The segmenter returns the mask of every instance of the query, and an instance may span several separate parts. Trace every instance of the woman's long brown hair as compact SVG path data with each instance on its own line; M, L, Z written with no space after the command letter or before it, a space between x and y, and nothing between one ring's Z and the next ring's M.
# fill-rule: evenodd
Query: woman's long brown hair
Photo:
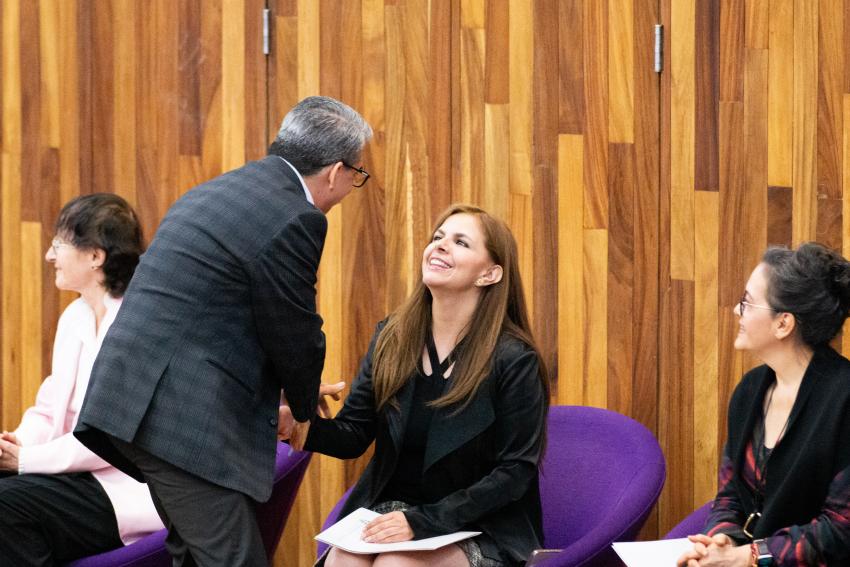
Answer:
M548 379L530 328L518 263L517 245L507 225L482 209L470 205L454 204L443 212L436 221L434 232L451 216L458 214L470 214L479 221L491 259L503 268L503 276L500 282L484 287L477 307L462 339L464 343L452 373L452 389L431 404L437 407L459 404L460 409L472 399L481 384L490 373L493 353L501 334L513 336L537 352L540 366L540 378L548 399ZM373 365L373 379L376 407L380 408L393 401L395 395L412 376L420 360L431 324L431 293L420 279L412 295L391 315L376 342Z

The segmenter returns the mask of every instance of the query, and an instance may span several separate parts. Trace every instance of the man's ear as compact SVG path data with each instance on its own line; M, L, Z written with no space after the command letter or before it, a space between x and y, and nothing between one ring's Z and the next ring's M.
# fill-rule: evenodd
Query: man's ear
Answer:
M327 182L330 189L333 190L334 184L338 179L338 177L341 173L344 167L343 163L340 161L331 165L328 169L326 176Z
M500 282L503 275L503 269L499 264L495 264L490 266L485 273L476 280L475 285L479 287L485 287Z

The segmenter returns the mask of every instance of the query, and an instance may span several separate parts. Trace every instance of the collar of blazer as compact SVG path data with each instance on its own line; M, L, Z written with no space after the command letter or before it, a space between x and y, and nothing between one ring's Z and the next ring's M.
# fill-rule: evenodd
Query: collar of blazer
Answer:
M423 473L435 463L484 431L496 420L487 380L478 390L472 400L458 413L454 407L436 408L428 434L423 465ZM389 429L396 455L400 453L406 427L412 405L414 385L410 379L399 391L397 395L398 409L388 409L387 416ZM449 376L447 387L451 388L452 382Z

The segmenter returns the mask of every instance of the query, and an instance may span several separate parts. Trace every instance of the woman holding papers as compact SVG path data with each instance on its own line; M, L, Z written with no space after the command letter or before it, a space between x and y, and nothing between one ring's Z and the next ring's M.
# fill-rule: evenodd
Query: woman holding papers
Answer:
M333 547L327 557L327 567L380 565L402 567L410 565L493 566L521 564L542 542L542 522L538 483L538 465L544 448L548 393L546 376L531 334L517 262L516 243L506 225L475 206L454 205L442 214L422 257L422 279L409 299L377 328L343 408L334 419L313 418L304 448L342 458L356 458L375 440L375 453L340 514L340 518L363 506L383 514L367 525L362 536L368 542L387 543L427 538L459 531L481 531L482 535L431 551L394 552L375 555L355 555Z
M135 481L84 447L72 434L88 386L91 369L105 335L115 317L144 247L137 215L125 200L114 194L97 193L77 197L64 206L55 225L55 236L44 257L55 269L55 287L81 295L69 304L59 319L53 347L52 372L39 387L34 406L27 409L17 430L0 435L0 564L15 567L63 564L71 560L122 546L163 527L146 485Z
M780 248L769 248L748 280L744 295L735 309L740 323L734 347L751 352L766 364L747 372L732 396L728 414L728 438L720 470L720 487L703 534L691 537L695 548L678 559L679 566L826 566L850 565L850 362L828 345L841 329L850 309L850 264L838 254L818 244L809 242L792 251Z

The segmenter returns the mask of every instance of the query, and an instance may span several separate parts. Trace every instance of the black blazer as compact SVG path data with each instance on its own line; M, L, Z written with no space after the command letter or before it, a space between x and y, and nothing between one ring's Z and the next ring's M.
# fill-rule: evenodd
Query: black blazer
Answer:
M524 561L533 549L543 546L542 517L538 484L538 466L543 448L548 401L539 377L539 361L534 351L516 339L502 336L493 357L492 371L469 404L455 415L456 408L439 408L433 418L426 445L423 467L424 501L433 503L411 507L405 514L417 540L461 530L483 531L479 541L483 554L512 564ZM388 407L376 412L372 383L372 358L374 346L383 325L379 325L342 409L333 420L314 418L305 448L340 458L356 458L375 440L375 452L341 512L341 517L360 507L375 506L397 463L414 389L411 380L397 394L398 409Z
M211 482L242 492L258 500L268 499L273 481L280 388L284 389L296 418L303 421L314 415L326 345L315 303L316 274L327 228L325 215L308 202L296 173L279 157L269 156L207 182L183 195L169 210L138 267L94 365L75 435L88 447L129 474L141 478L138 470L113 449L103 432L129 442L174 465Z
M850 362L829 347L823 347L816 350L802 381L784 436L774 449L767 468L766 493L762 514L753 533L756 539L768 537L780 529L792 526L804 526L821 515L830 484L839 473L850 467ZM762 404L768 388L775 380L775 373L764 364L748 372L735 390L729 406L727 455L732 459L735 473L727 490L738 510L741 526L755 506L754 495L740 476L747 444L752 437L754 427L762 414ZM846 564L850 558L850 543L846 537L820 538L819 545L830 565ZM743 533L731 533L733 539L742 540ZM821 518L824 526L830 525L829 518Z

